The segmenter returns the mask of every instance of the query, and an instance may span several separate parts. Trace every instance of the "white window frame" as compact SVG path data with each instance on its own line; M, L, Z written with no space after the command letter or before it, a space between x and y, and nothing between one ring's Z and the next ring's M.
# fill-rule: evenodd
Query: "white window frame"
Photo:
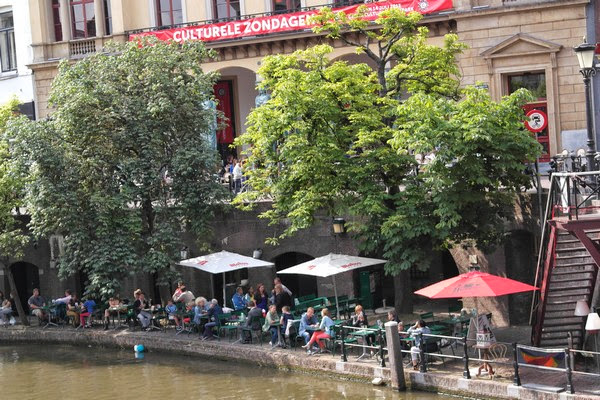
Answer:
M13 46L14 60L15 60L13 69L3 70L2 61L0 57L0 76L11 75L17 74L18 70L18 66L16 46L15 30L15 26L14 13L12 8L5 8L0 10L0 14L8 14L8 13L12 14L13 20L13 24L12 28L13 34ZM9 31L11 28L3 29L4 30Z

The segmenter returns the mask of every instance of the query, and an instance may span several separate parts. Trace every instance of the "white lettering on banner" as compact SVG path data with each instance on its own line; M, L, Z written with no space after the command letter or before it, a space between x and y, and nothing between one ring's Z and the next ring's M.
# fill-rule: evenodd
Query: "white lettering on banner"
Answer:
M199 40L210 41L232 39L267 34L277 32L289 32L313 27L308 18L319 12L312 10L280 15L275 15L253 18L242 21L234 21L156 31L139 33L130 35L130 40L134 40L144 36L154 36L161 40L172 40L178 42L182 42L190 40ZM391 9L397 9L407 12L418 10L424 14L450 9L454 6L451 0L382 0L375 2L364 2L367 9L364 15L365 20L372 21L376 19L381 12ZM359 5L334 8L334 12L340 12L350 15L355 13Z

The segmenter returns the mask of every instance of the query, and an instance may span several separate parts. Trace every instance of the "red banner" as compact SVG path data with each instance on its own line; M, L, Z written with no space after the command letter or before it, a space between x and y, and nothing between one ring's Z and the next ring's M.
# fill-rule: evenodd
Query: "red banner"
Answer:
M301 30L311 29L312 25L308 23L309 17L316 14L318 10L307 11L252 18L248 19L219 23L185 27L134 34L130 35L130 40L145 36L154 36L163 41L172 40L179 42L191 40L214 41L256 36L273 33L289 32ZM398 9L408 12L415 11L426 14L447 10L453 7L452 0L388 0L363 4L368 9L364 19L371 21L376 19L381 12L390 9ZM334 12L343 12L349 15L355 14L357 9L361 4L344 7L334 8Z

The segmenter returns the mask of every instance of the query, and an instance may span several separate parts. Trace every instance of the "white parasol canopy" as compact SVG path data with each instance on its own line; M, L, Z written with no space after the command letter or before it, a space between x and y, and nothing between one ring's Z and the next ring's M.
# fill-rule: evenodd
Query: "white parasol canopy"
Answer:
M360 257L341 254L335 254L331 253L277 272L280 274L298 274L315 276L320 277L327 277L332 276L335 297L336 301L337 316L339 319L339 308L335 276L337 274L373 265L385 263L388 260Z
M209 254L185 260L179 262L180 265L197 269L214 274L223 273L223 306L226 306L225 279L225 273L245 268L266 267L271 267L275 265L270 262L226 251L224 251Z

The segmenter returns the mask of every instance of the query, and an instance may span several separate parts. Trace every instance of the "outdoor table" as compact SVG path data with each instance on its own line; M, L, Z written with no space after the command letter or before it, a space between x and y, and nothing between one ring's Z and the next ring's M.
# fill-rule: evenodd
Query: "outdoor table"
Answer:
M374 334L373 333L373 332L365 329L363 330L357 330L349 333L349 335L354 337L361 338L363 347L363 351L361 355L358 356L357 361L359 361L365 358L370 358L371 356L369 352L367 352L367 337Z
M128 327L127 325L121 322L121 313L123 312L127 313L127 306L123 305L119 305L121 306L109 307L108 309L109 311L109 315L116 312L117 316L118 324L115 324L115 321L113 317L113 329L117 329L121 327Z
M42 329L46 328L50 326L58 326L56 323L52 322L52 315L55 314L56 310L56 306L57 305L53 304L52 305L40 307L40 309L46 313L47 317L47 321L46 325L43 326Z
M276 327L277 329L278 341L277 346L282 347L286 346L285 345L282 339L281 332L281 326L282 326L280 322L276 322L272 324L271 323L270 327Z

